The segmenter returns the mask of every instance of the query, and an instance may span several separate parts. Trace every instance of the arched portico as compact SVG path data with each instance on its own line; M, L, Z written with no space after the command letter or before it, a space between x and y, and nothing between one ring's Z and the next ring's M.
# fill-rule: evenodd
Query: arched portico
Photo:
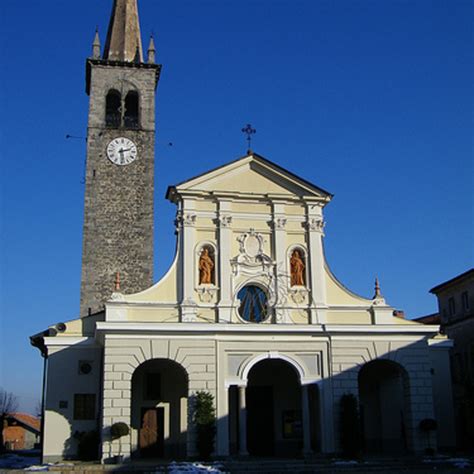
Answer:
M254 357L241 364L237 375L242 382L229 387L230 444L232 453L243 455L270 456L274 455L285 456L292 456L303 453L310 453L314 448L322 446L317 440L320 433L320 417L319 390L315 380L307 376L303 364L291 356L275 352L269 352Z
M409 431L411 416L411 406L409 380L408 372L399 364L387 359L376 359L366 364L360 369L358 377L360 411L362 430L363 449L368 453L398 454L406 452L410 447Z
M188 374L180 364L168 359L153 359L145 362L136 369L132 377L132 398L131 402L132 456L143 458L182 458L186 456Z

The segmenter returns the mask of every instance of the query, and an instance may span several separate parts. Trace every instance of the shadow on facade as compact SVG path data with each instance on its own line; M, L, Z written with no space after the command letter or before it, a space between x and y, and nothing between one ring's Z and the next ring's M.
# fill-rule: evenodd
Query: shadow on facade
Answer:
M421 431L419 426L422 419L437 418L440 432L446 429L436 412L437 408L433 401L433 378L436 372L425 346L415 343L344 370L331 378L308 384L301 383L301 374L288 360L266 358L258 362L249 370L246 387L231 385L227 391L228 415L217 419L217 445L228 443L228 454L232 456L295 457L328 452L328 435L334 438L333 451L340 451L340 398L345 393L356 395L359 405L359 426L362 452L368 454L382 454L393 455L424 451L443 444L443 437ZM192 426L192 398L186 399L188 383L185 369L174 362L153 360L141 365L134 375L132 403L132 426L137 434L132 439L132 459L184 459L187 452L191 457L196 455L195 447L196 435L186 427ZM148 405L141 393L146 393L152 383L157 383L164 396L167 390L173 390L158 403L151 399ZM148 410L153 410L152 421L147 418ZM328 429L327 423L332 419L334 430ZM328 392L332 393L332 401L327 402ZM228 433L226 440L221 433Z
M419 453L432 448L451 448L454 444L451 407L445 405L445 399L437 399L432 389L440 384L433 381L439 374L430 350L424 340L384 353L369 349L363 361L355 354L353 363L348 367L333 354L333 376L308 383L301 364L299 368L290 361L298 356L273 351L266 356L252 354L252 358L257 360L246 374L246 385L231 385L225 390L226 400L220 399L217 393L216 404L225 404L227 414L216 419L216 456L238 456L295 458L320 454L327 455L341 452L340 433L341 424L340 401L343 394L350 393L357 397L359 412L359 430L362 454L380 454L395 455L409 453ZM156 462L197 458L196 434L192 424L194 399L188 392L196 393L195 378L189 368L170 359L147 360L135 369L131 378L131 402L124 399L108 410L104 399L97 403L104 407L99 419L105 420L102 432L102 458L105 463L119 463L127 460ZM117 440L111 440L109 427L117 420L126 421L129 412L130 434ZM71 420L70 433L63 450L63 458L72 458L77 447L73 433L80 431L80 423ZM420 431L420 421L431 418L437 420L439 431L430 433ZM47 407L49 415L57 415L51 407ZM208 385L204 390L212 391Z

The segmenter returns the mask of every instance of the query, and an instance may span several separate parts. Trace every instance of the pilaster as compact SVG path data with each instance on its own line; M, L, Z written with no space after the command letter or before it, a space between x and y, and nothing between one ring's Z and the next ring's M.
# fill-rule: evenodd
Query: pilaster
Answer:
M231 269L230 265L231 255L231 247L232 231L231 226L232 222L231 209L231 202L228 200L219 200L217 221L218 225L219 267L219 275L220 299L218 305L218 321L222 323L230 323L232 316L231 312L232 308L231 277Z
M196 231L195 226L196 222L195 203L193 200L184 200L181 216L179 218L181 245L181 272L182 288L181 311L181 318L183 322L190 322L195 321L197 314L197 306L194 297L194 251L196 236Z
M311 204L307 204L307 218L306 223L309 258L311 302L311 324L324 324L326 321L327 300L326 295L326 285L324 267L324 261L323 244L322 240L324 235L323 231L325 223L323 219L321 206Z
M283 308L287 299L288 279L286 265L286 228L287 220L285 216L285 204L273 201L273 219L272 223L273 227L273 257L276 263L275 270L275 290L277 297L275 308L275 318L277 323L289 323L288 313Z

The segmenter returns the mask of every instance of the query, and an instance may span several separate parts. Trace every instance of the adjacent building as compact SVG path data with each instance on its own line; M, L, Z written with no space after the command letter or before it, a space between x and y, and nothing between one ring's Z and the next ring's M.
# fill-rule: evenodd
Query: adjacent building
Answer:
M457 434L457 442L460 448L474 450L474 269L471 269L433 288L429 291L437 297L439 310L438 317L441 322L443 330L453 342L454 346L451 355L452 378Z
M31 450L32 449L38 448L40 439L40 420L36 417L29 414L21 413L13 413L6 416L3 429L3 439L6 450L11 451Z

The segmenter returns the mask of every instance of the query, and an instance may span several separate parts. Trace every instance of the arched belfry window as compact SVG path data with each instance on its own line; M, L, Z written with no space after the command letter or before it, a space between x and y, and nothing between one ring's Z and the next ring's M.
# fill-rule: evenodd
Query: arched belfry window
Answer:
M118 128L121 124L121 93L113 89L108 92L106 99L106 127L114 127Z
M245 286L238 292L237 297L240 303L238 311L241 318L249 322L261 322L265 320L269 314L268 301L268 295L263 289L258 286L250 284Z
M299 286L306 286L306 262L305 253L303 249L299 248L295 248L291 251L290 258L290 287Z
M125 99L124 127L133 129L139 127L139 94L135 91L129 91Z
M199 285L216 285L215 272L215 253L214 248L210 245L204 245L200 251L198 264L199 278Z

